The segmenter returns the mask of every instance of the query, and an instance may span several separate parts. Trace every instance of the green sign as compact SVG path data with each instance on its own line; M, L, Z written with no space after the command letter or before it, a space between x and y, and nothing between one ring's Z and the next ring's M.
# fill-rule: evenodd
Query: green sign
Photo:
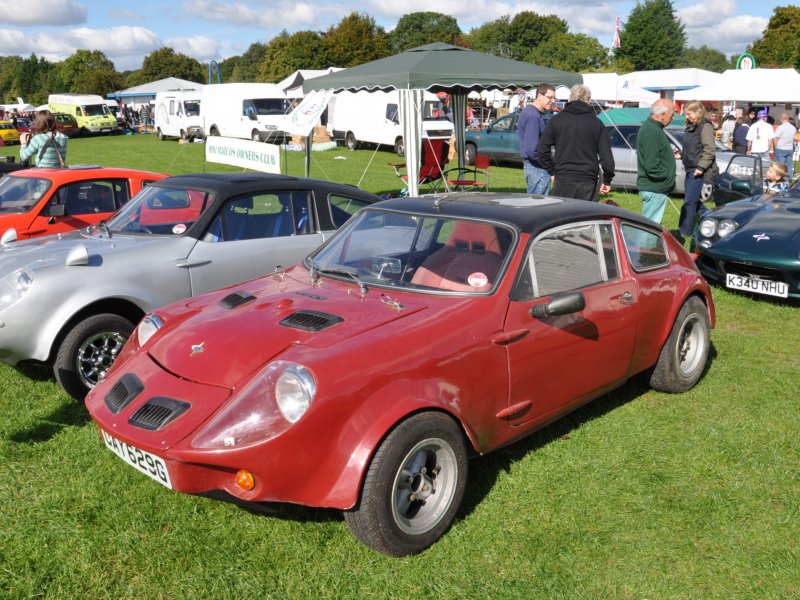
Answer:
M742 53L738 58L736 64L736 69L755 69L757 65L756 64L756 60L754 56L748 53Z

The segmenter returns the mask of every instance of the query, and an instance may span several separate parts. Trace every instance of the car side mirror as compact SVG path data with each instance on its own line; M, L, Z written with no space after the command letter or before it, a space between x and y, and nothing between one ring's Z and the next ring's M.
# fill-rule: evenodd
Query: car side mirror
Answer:
M491 133L491 132L493 128L491 124L489 125L487 125L486 130L487 133Z
M533 318L542 319L552 316L571 314L581 311L585 308L585 300L584 295L580 292L567 293L555 295L546 303L534 305L530 310L530 314Z
M751 195L753 191L751 182L748 180L735 180L731 182L731 190L737 192L742 193L746 195Z
M54 217L62 217L66 215L66 208L65 204L51 204L48 208L47 216Z

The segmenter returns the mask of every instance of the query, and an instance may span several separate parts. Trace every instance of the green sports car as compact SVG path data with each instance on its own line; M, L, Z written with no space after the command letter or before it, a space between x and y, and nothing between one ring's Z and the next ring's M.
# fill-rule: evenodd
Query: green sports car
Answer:
M800 179L792 187L780 193L757 195L727 204L704 214L693 235L692 248L697 253L696 264L706 279L733 290L783 298L800 298Z

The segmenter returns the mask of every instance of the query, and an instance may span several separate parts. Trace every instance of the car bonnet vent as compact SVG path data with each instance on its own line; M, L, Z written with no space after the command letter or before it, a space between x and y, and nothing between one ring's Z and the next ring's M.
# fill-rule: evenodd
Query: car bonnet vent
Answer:
M133 426L149 430L159 430L174 420L189 409L190 405L189 403L165 397L154 397L138 408L128 421Z
M218 302L219 306L226 309L231 309L251 301L257 297L247 292L241 291L236 291L226 296Z
M325 329L343 321L342 317L322 312L310 310L305 311L299 311L283 319L279 324L284 326L312 332L317 332Z
M135 398L144 388L143 384L136 375L132 373L128 373L121 377L119 381L114 385L104 399L106 405L113 414L117 414Z

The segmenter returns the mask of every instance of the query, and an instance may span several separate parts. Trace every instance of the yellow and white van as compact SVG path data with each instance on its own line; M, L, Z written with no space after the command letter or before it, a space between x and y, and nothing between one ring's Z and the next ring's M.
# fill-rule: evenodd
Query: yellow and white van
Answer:
M100 134L111 134L118 130L117 120L110 111L104 99L100 95L66 93L61 94L50 94L48 100L48 110L53 113L64 113L72 115L78 124L78 135L84 135L89 133Z

